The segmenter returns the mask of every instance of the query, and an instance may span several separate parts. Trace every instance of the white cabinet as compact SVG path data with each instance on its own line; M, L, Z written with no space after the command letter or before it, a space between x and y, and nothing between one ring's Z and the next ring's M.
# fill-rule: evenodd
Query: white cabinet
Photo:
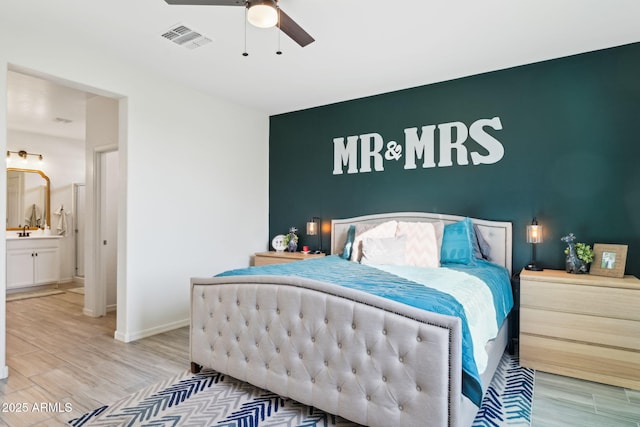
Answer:
M58 283L59 279L60 264L59 257L59 237L53 236L48 237L39 237L17 238L7 239L7 258L6 262L7 266L6 273L7 289L11 289L55 283Z

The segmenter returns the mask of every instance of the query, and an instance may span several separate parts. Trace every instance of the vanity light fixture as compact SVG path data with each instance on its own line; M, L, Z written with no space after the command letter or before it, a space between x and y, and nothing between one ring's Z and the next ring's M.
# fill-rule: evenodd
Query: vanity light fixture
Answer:
M306 234L312 236L318 235L318 250L314 253L322 253L322 235L321 218L314 216L306 225Z
M531 224L526 226L526 242L532 244L532 255L531 262L527 265L525 267L526 270L537 271L541 271L544 269L536 263L536 245L543 242L542 226L538 224L536 218L534 217Z
M38 162L41 164L43 161L43 156L44 155L40 154L29 153L24 150L16 151L9 151L8 149L7 154L7 164L10 163L12 156L10 155L15 154L16 154L26 163L28 160L28 156L33 156L38 158Z

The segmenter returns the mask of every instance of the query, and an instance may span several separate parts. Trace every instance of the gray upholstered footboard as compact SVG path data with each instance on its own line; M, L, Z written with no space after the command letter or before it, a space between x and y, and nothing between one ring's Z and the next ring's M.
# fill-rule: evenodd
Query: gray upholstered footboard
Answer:
M426 312L364 293L329 284L291 277L246 276L202 279L192 279L191 360L196 363L361 424L372 426L458 426L461 395L461 319Z

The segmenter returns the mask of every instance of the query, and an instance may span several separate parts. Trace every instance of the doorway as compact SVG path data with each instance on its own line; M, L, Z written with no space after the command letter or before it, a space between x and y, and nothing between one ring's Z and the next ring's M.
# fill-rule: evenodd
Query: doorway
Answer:
M99 168L94 159L99 144L102 150L108 144L105 156L103 171L108 176L119 176L117 164L108 158L112 155L117 161L119 141L123 136L120 129L120 112L122 96L31 70L10 65L7 83L8 91L31 91L29 96L13 96L18 99L31 99L34 104L30 108L34 109L40 104L50 106L51 114L66 119L70 111L83 113L68 117L63 127L51 128L55 120L38 120L39 114L23 114L18 105L7 104L7 128L13 140L45 153L45 166L55 178L52 185L52 206L72 206L68 233L61 245L60 258L61 270L60 283L64 288L82 287L85 296L83 313L92 317L102 316L116 307L117 257L117 188L118 179L99 180ZM33 135L46 135L39 138L17 134L23 129L16 125L27 120L26 129L34 129ZM68 169L69 159L84 159L80 171ZM100 205L113 207L112 211L99 213L97 196L104 197ZM96 184L100 182L109 182L103 193ZM102 255L108 260L104 265L96 260ZM103 216L108 225L102 230ZM104 285L98 282L104 278ZM109 292L107 303L107 288Z

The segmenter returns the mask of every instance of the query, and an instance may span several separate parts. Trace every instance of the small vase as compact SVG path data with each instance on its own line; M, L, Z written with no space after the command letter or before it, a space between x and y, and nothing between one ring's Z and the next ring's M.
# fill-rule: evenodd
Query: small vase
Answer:
M297 240L298 240L294 230L296 229L292 228L288 234L288 242L286 250L290 252L296 252L297 250Z
M565 264L567 273L576 274L584 274L589 272L590 263L588 264L576 257L572 257L567 255Z

